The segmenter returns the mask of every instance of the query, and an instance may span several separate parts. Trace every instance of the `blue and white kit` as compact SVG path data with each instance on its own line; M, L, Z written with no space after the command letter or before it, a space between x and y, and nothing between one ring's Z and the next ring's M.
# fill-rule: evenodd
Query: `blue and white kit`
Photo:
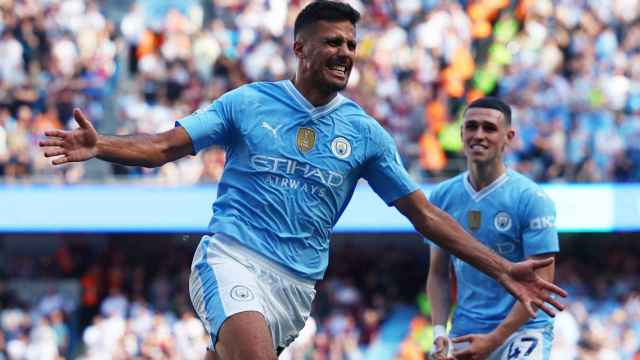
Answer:
M430 195L430 201L453 217L463 228L486 246L505 258L513 262L523 261L531 256L559 252L558 236L555 224L556 218L555 205L539 186L524 176L512 170L508 170L488 186L476 192L469 180L469 173L465 172L438 185ZM495 280L451 254L451 259L457 283L457 299L452 321L451 337L491 332L507 317L517 300ZM511 338L512 343L506 342L491 358L502 359L502 352L508 352L510 344L511 354L503 359L547 359L549 354L554 320L540 309L534 318L525 323ZM525 340L522 344L517 334L524 333ZM434 243L431 251L441 251ZM526 347L525 351L519 351L519 346Z
M240 87L225 94L208 106L178 121L191 137L195 153L209 146L216 145L223 147L227 156L223 175L219 183L217 198L213 204L213 216L208 229L213 234L223 234L259 256L285 269L301 279L319 280L323 277L328 264L329 238L333 227L345 209L360 178L366 179L372 188L388 205L418 189L403 167L392 139L383 128L354 102L339 94L325 106L315 107L301 95L290 80L275 82L257 82ZM196 262L205 260L194 258L195 277L202 277L203 267ZM214 339L222 323L214 321L209 331ZM224 310L215 312L224 319L231 315Z

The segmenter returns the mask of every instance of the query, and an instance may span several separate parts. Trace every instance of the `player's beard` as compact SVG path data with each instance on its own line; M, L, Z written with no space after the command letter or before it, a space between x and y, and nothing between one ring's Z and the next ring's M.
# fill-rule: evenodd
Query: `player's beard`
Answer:
M346 82L338 82L330 80L325 74L323 70L322 72L316 72L316 77L315 81L319 86L320 90L328 94L331 93L339 92L345 89L348 82L349 74L346 75Z

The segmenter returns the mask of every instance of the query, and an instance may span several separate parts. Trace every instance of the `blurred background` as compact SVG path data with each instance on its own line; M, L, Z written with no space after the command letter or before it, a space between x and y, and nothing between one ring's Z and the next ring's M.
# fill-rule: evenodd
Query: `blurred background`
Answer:
M225 159L221 149L211 149L156 169L119 166L96 161L53 168L36 145L45 129L70 129L76 125L71 116L74 106L83 109L101 132L116 134L164 131L174 126L174 121L211 102L226 91L250 81L289 79L296 67L291 48L294 17L308 0L101 0L0 0L0 359L201 359L207 342L205 331L193 314L187 291L189 265L196 245L207 224ZM458 0L351 0L363 16L358 28L358 58L345 94L362 105L395 139L406 167L427 193L436 183L465 169L458 132L464 103L483 95L498 95L511 104L517 136L508 157L508 165L541 183L556 203L562 250L558 259L557 282L570 292L566 310L557 316L553 359L640 359L640 0ZM332 240L331 259L326 279L319 283L312 317L297 341L281 359L421 359L432 343L428 299L424 296L429 251L407 222L376 198L366 184L360 185Z

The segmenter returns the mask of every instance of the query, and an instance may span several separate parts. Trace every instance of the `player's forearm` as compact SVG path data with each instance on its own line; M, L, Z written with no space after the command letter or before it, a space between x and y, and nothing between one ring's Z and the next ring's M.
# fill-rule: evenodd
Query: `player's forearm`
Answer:
M137 135L117 136L98 135L97 144L97 158L110 162L131 166L155 167L160 166L167 162L166 150L162 143L158 139L158 135L142 134Z
M444 212L429 204L429 211L423 215L424 221L414 222L418 231L444 249L459 258L490 276L498 280L509 271L511 263L494 252L482 244L470 235L452 218Z
M448 320L451 306L451 296L450 283L448 277L444 277L439 274L430 274L427 283L427 293L431 309L431 317L433 325L446 325Z
M516 302L508 315L492 333L501 344L512 334L524 325L530 318L529 314L521 302ZM549 282L553 282L555 273L556 272L553 264L543 268L536 270L536 274ZM549 257L553 257L553 255L543 255L534 256L531 258L541 260Z
M515 332L525 324L530 318L529 314L525 308L520 302L516 302L513 306L509 314L498 326L492 333L500 344L504 343L508 337Z

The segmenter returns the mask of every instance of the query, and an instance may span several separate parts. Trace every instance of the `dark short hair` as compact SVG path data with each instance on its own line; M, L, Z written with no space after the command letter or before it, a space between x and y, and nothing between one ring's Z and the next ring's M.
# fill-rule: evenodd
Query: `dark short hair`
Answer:
M343 2L328 0L319 0L311 3L304 8L298 15L295 21L294 28L294 38L296 38L299 32L319 21L327 21L332 22L349 21L355 26L360 18L360 13L348 4Z
M497 110L501 112L504 116L507 125L511 127L511 109L509 105L497 97L487 96L475 100L469 104L465 110L465 114L468 109L473 108L487 108Z

